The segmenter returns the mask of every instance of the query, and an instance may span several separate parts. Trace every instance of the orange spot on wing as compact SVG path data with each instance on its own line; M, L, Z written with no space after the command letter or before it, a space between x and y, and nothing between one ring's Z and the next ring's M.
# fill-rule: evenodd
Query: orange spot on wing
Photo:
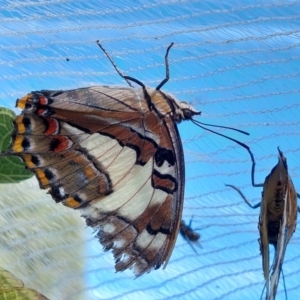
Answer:
M40 108L35 112L39 115L43 115L46 110L47 109L42 108Z
M66 150L70 148L70 141L67 137L63 136L59 136L56 138L59 142L58 146L54 149L54 152L60 152Z
M27 94L27 95L21 98L22 99L17 99L16 106L17 107L21 109L24 109L27 103L31 98L32 94Z
M39 179L42 186L45 187L45 186L49 185L49 181L46 176L43 170L41 169L36 169L36 174L38 178Z
M46 131L45 130L44 134L49 135L57 134L58 128L59 126L57 120L56 120L52 118L44 118L46 119L48 123L48 127Z
M90 166L86 166L84 169L84 173L87 178L90 179L96 176L94 169Z
M76 163L77 164L84 164L86 162L84 158L80 155L76 155L78 156L73 157L72 161Z
M16 117L15 122L17 129L17 133L22 134L24 134L26 131L25 127L23 123L23 118L24 116L22 115L20 115Z
M106 179L105 181L105 177L102 173L100 178L99 176L98 186L98 190L101 196L102 195L107 195L111 193L112 191L109 187L107 181Z
M47 105L48 103L48 99L46 98L42 95L40 95L39 98L39 103L42 105Z
M34 168L36 166L32 161L32 155L28 154L24 154L23 157L23 159L26 164L29 168Z
M16 136L16 137L13 144L12 149L13 151L18 153L23 151L23 147L22 144L24 140L24 136L20 135L18 136Z
M73 208L74 208L74 209L79 207L80 205L78 201L77 201L72 197L68 197L67 199L63 201L63 204L68 207Z

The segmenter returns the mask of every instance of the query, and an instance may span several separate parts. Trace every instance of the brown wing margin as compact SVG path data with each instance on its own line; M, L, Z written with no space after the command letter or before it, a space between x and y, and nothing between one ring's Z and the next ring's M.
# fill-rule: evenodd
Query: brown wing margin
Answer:
M185 179L185 168L183 150L182 143L179 134L177 126L171 119L165 117L164 124L165 126L161 127L166 131L161 133L161 140L160 147L168 149L174 154L174 169L175 173L174 175L176 182L176 187L174 188L172 201L169 213L169 219L165 224L168 228L168 243L161 258L161 263L165 262L164 263L164 268L165 268L169 260L176 242L178 236L182 214L183 206L184 195Z
M169 260L175 245L178 236L182 214L184 194L185 178L185 170L183 149L177 126L171 119L165 117L164 124L161 128L160 143L159 148L165 149L165 162L169 163L171 167L173 162L174 174L168 176L176 181L174 189L169 191L169 195L165 200L165 201L151 219L151 221L146 228L149 233L154 235L163 234L167 236L165 242L156 254L151 257L152 263L147 257L148 252L151 256L151 251L149 252L145 251L144 260L149 261L147 267L142 270L138 276L143 274L145 272L149 272L153 268L158 269L163 263L163 268L165 268ZM159 176L158 172L155 172L155 167L157 167L157 162L154 158L154 168L152 176ZM160 163L164 159L160 156ZM169 177L164 175L161 177ZM161 188L160 188L162 190L166 190Z

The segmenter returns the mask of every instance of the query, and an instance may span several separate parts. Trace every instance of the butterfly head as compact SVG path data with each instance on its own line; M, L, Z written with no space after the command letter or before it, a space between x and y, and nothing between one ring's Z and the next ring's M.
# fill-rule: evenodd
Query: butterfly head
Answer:
M193 116L197 115L201 115L201 112L196 110L195 108L186 102L184 101L181 102L177 104L179 104L179 108L178 111L180 111L181 120L188 120L192 119Z
M288 173L287 166L287 162L285 157L284 156L282 151L281 151L278 146L279 157L278 158L278 162L273 168L270 173L266 178L265 180L265 184L268 183L272 182L276 185L277 184L279 184L279 182L283 183L287 177Z
M264 184L263 193L263 197L269 201L275 201L274 196L279 199L283 198L286 191L289 187L293 185L289 175L288 172L287 160L283 154L283 152L278 148L279 155L278 160L278 162L273 168L270 173L266 178Z
M175 122L179 123L184 120L191 120L193 116L202 114L185 101L180 102L173 96L163 91L147 87L146 90L146 95L150 100L150 105L148 105L151 110L154 109L159 115L163 116L169 115ZM144 94L144 90L143 91Z
M266 179L266 181L268 177L271 178L273 178L274 183L276 178L277 182L278 180L278 186L280 182L283 183L287 180L288 176L288 171L287 160L278 146L277 150L278 149L279 156L278 157L278 162L276 166L271 170L271 172Z
M283 152L279 149L281 148L277 147L279 155L278 158L279 162L278 160L278 164L280 164L286 169L286 173L288 170L287 164L287 160L286 158L283 154Z

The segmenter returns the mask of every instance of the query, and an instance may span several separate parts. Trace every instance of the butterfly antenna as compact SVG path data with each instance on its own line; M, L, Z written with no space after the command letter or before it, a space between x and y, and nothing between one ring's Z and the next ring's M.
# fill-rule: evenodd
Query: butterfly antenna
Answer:
M237 140L230 137L217 132L213 130L207 128L201 125L228 129L239 132L246 135L248 135L250 134L246 132L241 130L230 127L224 126L214 125L205 123L192 119L192 122L198 126L206 130L233 141L241 146L247 150L251 158L252 163L251 174L251 178L252 186L255 187L263 187L263 183L259 184L256 184L254 179L255 169L256 162L255 161L254 156L252 152L248 146L243 143L242 143ZM299 208L299 212L300 214L300 210Z
M130 87L134 87L133 86L129 80L136 82L136 80L134 79L128 78L128 76L125 76L119 69L113 60L102 45L101 45L99 40L96 41L97 44L104 53L105 55L109 60L118 74L127 82ZM143 84L139 82L138 84L143 85Z
M253 163L254 161L254 157L249 147L245 144L235 139L217 132L213 130L207 128L203 126L202 127L202 123L196 120L192 119L191 121L198 126L203 129L216 134L223 137L235 142L247 150L251 157L252 161ZM250 135L248 134L250 133L246 133L241 131L239 132ZM216 127L220 127L222 126L211 125ZM232 131L233 130L239 131L238 129L233 129L232 127Z
M249 133L235 128L225 126L217 125L210 124L201 122L197 120L193 120L198 124L212 127L222 128L231 130L239 132L246 135L249 135Z

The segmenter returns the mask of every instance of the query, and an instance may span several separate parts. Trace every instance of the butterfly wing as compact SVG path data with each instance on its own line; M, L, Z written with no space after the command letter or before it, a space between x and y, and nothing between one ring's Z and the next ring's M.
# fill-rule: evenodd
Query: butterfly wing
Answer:
M297 197L295 189L291 178L289 178L286 190L284 201L284 210L277 243L274 261L272 268L272 272L270 278L270 299L275 299L281 271L284 259L286 248L296 228L297 220Z
M97 236L106 250L112 249L116 260L116 270L121 271L133 267L136 275L158 268L169 259L177 237L183 204L184 182L184 162L182 146L176 123L170 118L149 109L141 91L133 88L113 88L101 86L65 91L47 91L33 92L17 101L17 106L24 111L15 121L15 129L11 149L24 160L28 168L35 173L39 181L41 188L48 189L55 201L76 209L80 209L88 225L98 230ZM154 101L168 102L158 94ZM166 108L168 104L162 103L161 107Z
M288 173L287 161L280 149L278 147L279 157L278 164L273 168L270 174L266 177L264 185L263 199L261 208L260 223L261 247L261 251L263 258L263 266L267 289L267 299L275 299L282 266L287 245L295 230L296 226L298 208L297 205L297 195L292 181ZM275 246L275 253L274 262L272 265L272 272L270 277L269 274L269 254L267 242Z
M260 250L262 257L262 263L265 280L268 280L269 276L269 248L268 229L267 208L267 202L264 197L266 197L266 195L262 195L261 207L259 219L259 227L258 225L260 236L259 242L260 246Z

